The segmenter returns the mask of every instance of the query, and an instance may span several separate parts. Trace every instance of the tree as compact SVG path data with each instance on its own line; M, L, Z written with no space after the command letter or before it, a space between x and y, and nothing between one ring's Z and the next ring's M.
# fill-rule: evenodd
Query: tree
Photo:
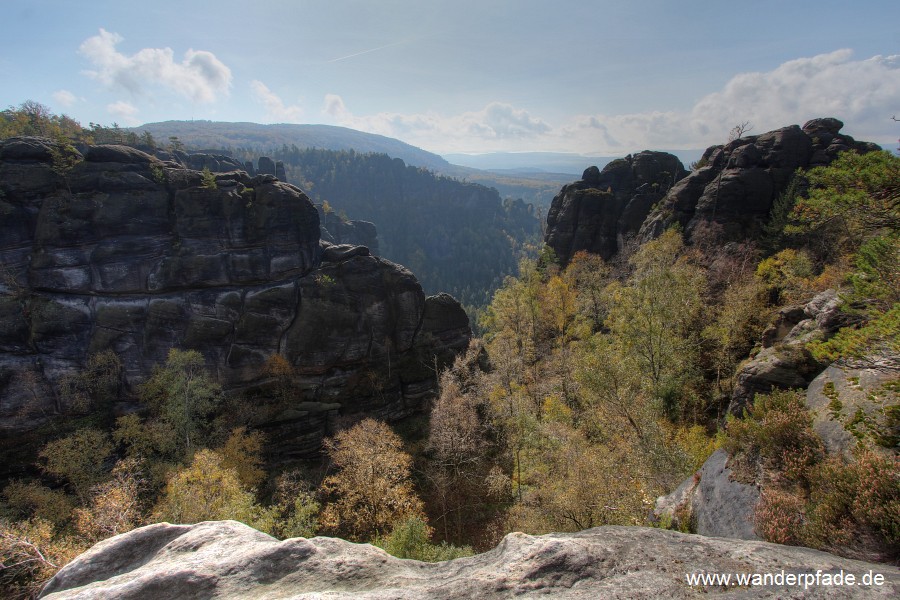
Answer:
M108 409L119 394L123 368L120 359L112 349L93 354L89 357L84 369L77 373L64 376L61 381L61 394L66 402L78 411L91 412L98 410Z
M790 230L800 232L810 232L830 235L833 244L849 244L851 250L855 250L866 239L883 232L900 230L900 157L893 156L888 151L870 152L861 155L853 151L846 151L827 167L817 167L807 172L806 176L810 184L808 198L797 199L792 216L799 223Z
M55 143L50 147L51 161L51 168L63 181L70 196L72 195L69 179L70 174L79 163L83 161L83 156L74 147L67 138L61 135L56 136Z
M753 128L752 124L748 121L744 121L734 126L729 132L728 139L729 142L739 139L746 133L752 130Z
M112 453L113 449L106 433L93 429L86 428L79 430L68 436L49 443L41 450L40 455L44 462L44 471L52 475L64 478L71 484L79 498L83 500L89 499L91 488L101 480L106 472L104 462Z
M674 416L680 407L676 405L682 386L692 375L697 347L697 341L691 332L702 303L701 293L705 286L704 273L681 257L683 243L681 233L670 229L657 239L643 245L629 261L635 270L625 285L612 284L612 301L606 323L622 352L623 358L630 360L646 380L648 390L653 397L662 401L669 416Z
M83 537L92 542L99 541L132 530L140 524L141 517L139 492L143 482L138 475L138 462L134 459L125 459L118 462L113 469L111 479L92 488L90 502L87 507L74 510L75 528Z
M81 545L76 543L69 537L59 537L51 524L38 518L22 522L10 522L0 518L0 587L10 598L24 600L38 597L42 587L60 568L86 549Z
M261 455L263 444L263 436L259 431L247 432L246 427L238 427L232 431L224 445L220 450L224 467L234 469L242 485L247 488L253 488L259 485L266 477L265 471L261 468L263 463Z
M446 370L441 377L441 393L432 410L429 427L428 449L432 457L427 471L439 509L438 521L443 527L443 539L449 539L451 522L454 528L453 534L458 540L463 534L463 527L466 521L471 521L471 508L484 498L484 452L488 446L484 428L478 413L478 400L475 395L464 391L459 371L463 369L462 359L458 358L453 369Z
M343 534L356 541L371 539L374 535L383 535L390 531L394 524L410 516L422 514L423 507L414 490L410 475L412 458L402 450L402 441L386 424L372 419L365 419L350 429L341 432L325 444L332 463L340 470L323 481L322 490L330 499L323 512L321 522L329 530Z
M198 351L183 351L172 348L169 352L165 366L156 368L150 379L141 386L140 393L143 400L161 419L171 427L177 439L183 440L181 448L183 455L189 455L202 436L207 419L222 398L220 386L212 381L205 369L204 359Z
M223 457L215 451L204 449L195 454L190 465L176 472L168 481L163 496L154 509L153 520L177 523L195 523L208 520L237 520L264 531L272 529L272 515L256 504L253 492L242 487L236 470L225 466Z
M201 173L201 187L208 189L217 189L218 186L215 174L211 172L211 171L208 167L204 167Z

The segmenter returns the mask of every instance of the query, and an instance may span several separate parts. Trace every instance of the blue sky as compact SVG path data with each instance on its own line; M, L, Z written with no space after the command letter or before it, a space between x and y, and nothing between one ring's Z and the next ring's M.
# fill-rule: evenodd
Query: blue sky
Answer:
M824 115L844 119L846 133L890 146L900 135L900 126L889 118L900 113L900 1L758 0L750 2L634 0L603 1L384 0L380 1L216 1L0 0L0 107L34 99L84 122L133 124L172 119L336 124L396 137L434 152L551 151L617 156L646 148L669 149L700 148L723 141L732 125L749 120L758 132Z

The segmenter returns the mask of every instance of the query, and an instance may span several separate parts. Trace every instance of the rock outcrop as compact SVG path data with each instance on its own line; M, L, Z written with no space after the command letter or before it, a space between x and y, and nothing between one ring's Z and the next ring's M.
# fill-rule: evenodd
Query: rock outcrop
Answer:
M46 586L41 597L50 600L109 599L282 598L484 599L518 597L589 598L694 598L701 594L746 598L892 598L900 594L900 571L896 567L859 562L812 550L753 541L726 540L637 527L602 527L571 534L553 534L536 537L518 533L508 534L497 548L477 556L433 564L398 559L373 546L324 537L279 541L233 520L186 525L154 524L101 542L63 568ZM806 585L785 583L730 585L689 584L687 576L698 574L781 574L812 573ZM856 577L857 585L822 585L821 575L841 573ZM881 575L880 585L862 583L862 576Z
M681 163L673 154L645 151L638 154L609 162L601 172L596 166L586 169L581 180L565 186L553 200L547 216L547 232L545 241L556 253L564 265L576 252L584 250L609 259L621 249L627 238L636 235L653 206L665 196L667 191L688 174Z
M642 243L655 238L674 225L682 227L689 242L697 232L710 232L721 241L733 241L755 236L768 219L774 201L787 187L796 170L829 164L842 151L855 150L861 153L881 149L876 144L858 141L839 132L844 123L832 117L810 120L802 128L794 125L755 136L742 137L722 146L713 146L707 149L699 162L701 166L688 174L678 159L667 153L647 151L611 162L601 171L595 167L587 168L580 181L565 186L554 199L548 214L545 241L565 264L578 250L586 250L608 259L616 254L631 236Z
M53 163L53 142L36 138L14 138L0 142L0 261L4 268L0 286L0 431L9 436L33 430L52 416L74 412L59 394L60 379L81 369L90 354L112 348L123 363L125 390L147 377L172 348L197 349L227 391L266 385L262 364L274 354L282 354L296 370L297 404L273 420L290 424L299 448L314 449L329 414L367 412L391 419L409 415L434 388L433 355L448 361L469 342L470 332L461 306L444 298L427 299L415 277L407 269L372 255L366 247L333 246L320 240L319 214L303 192L266 174L251 177L241 169L217 174L215 187L203 184L201 173L123 146L89 146L71 170Z
M829 366L809 384L806 394L806 403L813 416L813 428L822 439L828 452L834 454L843 454L849 458L860 440L865 440L867 446L887 452L900 453L900 356L886 353L870 357L866 360L842 360Z
M368 221L352 220L345 220L333 212L326 213L320 209L322 205L318 205L322 227L322 239L335 244L349 244L368 247L372 253L378 255L379 247L376 228L374 224Z
M760 498L760 489L756 486L735 481L728 466L728 454L720 448L711 455L695 475L687 479L671 493L657 499L654 511L655 518L669 518L675 528L692 531L700 535L750 540L759 540L754 527L754 510Z
M863 153L881 148L875 144L855 141L852 137L839 133L844 123L832 117L810 120L802 127L793 125L759 135L738 138L723 146L714 146L707 149L700 160L701 166L676 184L640 227L639 239L645 241L656 237L674 224L682 225L689 239L698 227L711 224L721 227L724 240L742 239L753 235L768 218L774 201L787 187L796 170L829 164L840 152L851 149Z
M774 389L805 389L810 383L826 366L815 359L805 346L811 341L828 339L842 327L851 324L853 316L840 310L842 302L836 290L828 290L817 295L805 305L782 308L775 321L763 334L763 348L758 354L741 366L737 373L728 411L738 417L753 401L756 394L770 392Z

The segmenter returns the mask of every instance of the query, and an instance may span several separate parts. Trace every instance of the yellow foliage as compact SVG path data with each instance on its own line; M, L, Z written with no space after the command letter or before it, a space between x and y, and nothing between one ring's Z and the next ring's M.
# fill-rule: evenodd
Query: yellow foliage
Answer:
M113 449L105 433L94 429L81 429L72 434L49 443L41 450L40 455L44 462L44 469L47 473L64 478L71 483L77 495L84 501L89 497L90 488L101 480L105 472L104 461L111 454Z
M321 489L332 498L322 512L321 521L326 528L343 534L353 540L360 541L389 532L394 524L409 517L423 514L423 505L415 493L411 478L412 458L402 450L402 440L384 423L366 418L351 429L340 432L326 444L330 458L339 471L325 479Z
M262 434L258 431L248 433L245 427L240 427L233 430L220 452L222 456L222 467L235 470L242 486L249 489L258 486L265 478L265 471L261 468L263 461L261 456L263 439Z
M166 521L174 523L194 523L209 520L237 520L264 531L272 530L271 515L256 504L253 493L242 488L237 472L223 465L223 458L219 453L205 449L197 452L189 466L178 471L169 479L162 498L155 507L153 514L154 521Z
M86 539L94 542L132 530L140 524L140 505L138 495L141 482L137 475L138 462L134 459L126 459L119 462L113 470L113 479L93 487L90 506L75 510L75 529Z

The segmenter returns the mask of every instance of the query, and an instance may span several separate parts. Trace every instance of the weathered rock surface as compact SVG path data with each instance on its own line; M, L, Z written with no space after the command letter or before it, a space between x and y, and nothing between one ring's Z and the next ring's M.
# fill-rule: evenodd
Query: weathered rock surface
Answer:
M881 148L875 144L855 141L852 137L838 133L844 124L833 117L810 120L802 128L794 125L755 136L742 137L722 146L708 147L700 162L705 166L695 170L675 184L658 207L654 209L640 228L639 240L646 241L656 237L674 224L682 226L689 238L700 227L713 223L721 227L725 239L741 239L752 236L768 218L773 202L787 187L796 170L829 164L842 151L852 149L862 153Z
M371 255L368 248L321 243L319 214L302 191L267 174L251 177L240 169L216 174L216 190L201 186L201 174L174 162L163 162L136 149L120 146L86 147L83 159L64 177L52 169L49 139L15 138L0 143L0 265L0 434L17 435L34 429L55 415L72 413L73 407L63 406L57 387L63 376L80 370L90 354L112 348L125 365L125 390L133 387L164 361L170 348L199 349L225 389L244 389L266 383L262 368L267 358L279 352L296 368L302 409L280 419L300 428L298 447L313 449L307 425L314 422L320 439L328 415L369 411L389 420L411 414L434 387L433 354L444 362L466 346L471 332L456 322L460 305L440 299L431 310L447 310L446 318L425 317L429 305L418 281L407 269Z
M806 348L806 344L815 339L827 339L842 327L850 323L853 316L840 310L841 300L836 290L828 290L819 294L805 305L783 308L774 322L763 334L763 349L753 358L744 364L738 372L728 411L733 415L740 416L746 407L751 405L756 394L770 392L774 389L805 389L810 383L826 366L815 359Z
M579 598L692 598L702 595L725 595L738 598L896 598L900 591L900 571L895 567L855 561L804 548L781 546L762 542L712 538L668 531L633 527L602 527L571 534L553 534L535 537L519 533L510 534L493 550L477 556L434 564L394 558L376 547L327 538L277 540L233 520L186 525L155 524L101 542L62 569L47 585L41 597L54 600L104 599L285 598L433 598L452 599L528 597ZM882 585L826 586L819 585L721 586L688 585L686 576L698 573L782 573L851 573L858 579L871 571L884 577Z
M850 456L859 440L866 440L868 446L882 449L886 452L900 452L900 423L898 419L900 406L900 357L894 355L871 356L867 361L840 361L829 366L810 383L806 393L806 403L813 415L813 428L822 439L829 453Z
M695 475L687 479L673 492L657 499L654 512L657 519L666 516L671 519L674 527L687 529L701 535L749 540L760 540L754 529L753 514L760 497L760 491L758 487L733 480L728 465L728 454L720 448L711 455Z
M345 220L332 212L324 213L319 204L320 214L320 220L322 224L322 239L335 244L348 244L367 247L375 255L379 255L379 247L376 228L374 224L368 221L352 220Z
M586 169L581 180L565 186L553 200L547 216L547 232L545 240L565 265L577 251L585 250L609 259L620 250L628 237L636 234L654 205L664 197L667 191L687 174L681 162L673 154L645 151L607 164L601 172L596 166Z

